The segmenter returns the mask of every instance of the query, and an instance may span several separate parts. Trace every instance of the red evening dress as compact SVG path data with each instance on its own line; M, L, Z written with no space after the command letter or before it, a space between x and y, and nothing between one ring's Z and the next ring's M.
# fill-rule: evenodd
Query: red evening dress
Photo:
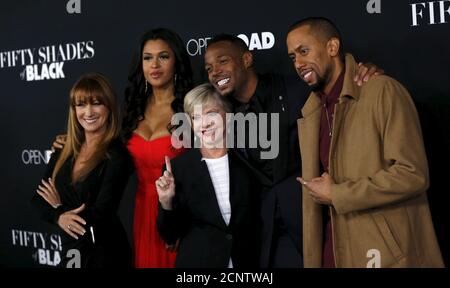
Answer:
M174 267L176 257L176 253L167 251L164 243L157 230L156 222L158 210L158 196L156 190L155 181L162 175L162 168L165 163L164 157L167 156L171 159L185 151L185 149L175 149L171 144L171 136L169 135L147 141L137 133L133 133L127 144L127 148L132 156L136 169L138 184L135 203L133 232L134 240L134 263L136 268L170 268Z

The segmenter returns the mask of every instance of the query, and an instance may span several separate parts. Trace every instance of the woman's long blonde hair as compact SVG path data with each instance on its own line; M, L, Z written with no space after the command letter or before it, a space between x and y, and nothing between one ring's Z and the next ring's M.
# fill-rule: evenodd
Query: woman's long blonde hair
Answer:
M80 152L82 145L85 140L85 135L83 127L78 122L75 109L76 103L82 101L86 103L91 103L95 100L103 104L109 110L109 114L107 122L107 126L104 134L98 142L96 150L89 159L85 160L85 165L72 181L73 183L83 179L103 160L108 157L107 150L111 142L119 136L120 129L119 114L119 109L117 101L117 97L110 83L106 77L97 73L89 73L81 76L75 83L70 92L70 98L69 113L67 127L67 139L63 149L55 165L52 175L53 182L55 177L65 162L70 157L76 159Z

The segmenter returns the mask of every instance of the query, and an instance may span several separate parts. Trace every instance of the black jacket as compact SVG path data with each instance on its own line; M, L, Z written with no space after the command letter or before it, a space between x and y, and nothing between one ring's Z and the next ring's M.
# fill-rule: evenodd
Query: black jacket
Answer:
M255 92L249 103L242 104L232 98L232 102L235 112L272 113L277 113L279 117L278 133L279 137L279 154L275 159L267 160L260 159L260 149L248 149L245 156L242 152L238 155L253 168L264 188L261 193L262 201L261 213L263 222L261 238L261 267L268 267L273 266L272 260L277 249L277 236L284 235L291 239L295 250L292 254L302 255L301 202L301 188L295 177L301 175L301 160L298 139L297 121L301 116L301 109L308 97L310 90L298 77L285 77L275 74L260 74ZM285 267L295 267L299 265L290 263L277 263ZM295 263L299 263L303 260L299 258ZM283 255L275 257L282 260Z
M239 159L231 149L228 153L230 180L230 193L231 217L228 227L223 219L206 163L201 160L201 155L199 149L193 149L173 159L171 163L176 187L176 192L173 202L173 210L165 210L159 205L157 222L159 233L167 243L173 243L180 237L180 244L175 267L194 268L227 268L231 256L234 267L238 268L259 267L259 261L260 242L259 235L260 228L259 209L259 185L248 166Z
M131 250L126 233L118 216L117 211L132 168L132 163L126 148L117 140L111 144L108 150L109 157L103 161L96 167L81 181L72 184L72 171L74 159L70 158L64 163L54 180L63 205L55 209L51 206L39 195L35 193L31 201L38 211L43 220L56 225L59 217L64 212L75 209L85 203L87 207L79 214L87 223L84 227L86 231L85 235L81 236L76 240L62 231L61 233L63 250L62 255L63 260L61 264L64 268L66 252L71 249L78 249L81 254L81 267L124 267L131 265ZM52 156L49 162L48 167L43 179L50 178L60 153L58 149ZM92 225L94 233L94 239L90 231ZM94 244L92 239L96 240Z

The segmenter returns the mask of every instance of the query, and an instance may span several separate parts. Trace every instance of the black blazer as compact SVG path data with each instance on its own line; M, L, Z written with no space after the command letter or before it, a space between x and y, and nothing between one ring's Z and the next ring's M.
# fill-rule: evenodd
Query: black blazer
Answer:
M31 201L36 208L42 219L56 225L59 217L64 212L77 208L85 203L87 208L78 215L88 223L84 226L87 233L76 240L64 232L61 233L63 249L61 267L69 259L64 259L68 250L74 248L79 250L81 254L81 267L103 267L107 266L122 267L131 265L131 249L123 226L117 214L117 210L133 166L129 154L120 141L116 140L111 145L108 150L109 157L103 161L89 173L84 180L72 184L72 178L73 158L67 159L56 176L55 184L63 205L55 209L51 206L39 195L35 193ZM49 162L48 167L43 179L51 177L54 167L61 151L57 150L52 156ZM95 245L90 230L91 226L93 226Z
M259 200L260 189L258 183L247 165L240 160L230 148L228 153L230 177L230 192L231 216L228 227L223 219L206 163L201 160L201 155L199 149L193 149L173 159L171 163L176 186L176 194L173 201L173 210L169 211L165 210L159 205L157 224L160 234L167 243L173 243L180 237L180 244L175 267L196 268L227 268L231 256L234 268L251 267L259 267L259 261L260 242L259 235L260 228L259 209L260 205Z
M301 116L301 109L309 96L310 88L297 77L288 77L275 74L259 74L257 87L251 101L257 100L261 105L262 111L257 112L275 113L279 114L279 153L276 158L268 161L270 168L257 166L251 159L246 159L240 152L239 157L250 165L263 186L261 194L261 214L263 223L261 233L261 267L265 268L272 266L277 238L280 233L288 235L292 240L295 251L286 253L302 255L302 241L301 188L295 177L301 175L301 161L298 137L297 121ZM290 264L280 264L285 267L291 267ZM298 257L297 264L303 261ZM270 176L265 172L270 171Z

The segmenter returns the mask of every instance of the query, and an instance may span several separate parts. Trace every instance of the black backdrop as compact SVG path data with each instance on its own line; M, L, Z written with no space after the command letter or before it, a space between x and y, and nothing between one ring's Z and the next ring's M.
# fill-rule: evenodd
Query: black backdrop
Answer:
M32 213L29 201L44 171L47 151L56 134L64 133L67 114L68 92L75 80L83 73L93 71L101 72L110 78L122 99L131 55L141 34L149 28L167 27L179 32L190 51L197 82L203 80L203 59L205 39L221 32L245 35L255 47L256 66L259 71L274 71L285 74L294 73L286 53L285 40L286 29L294 21L307 16L325 16L335 21L342 31L345 48L360 60L375 63L406 86L413 96L420 114L430 168L431 186L428 193L435 226L444 256L448 264L449 254L449 226L444 217L449 192L447 177L450 150L450 91L448 66L450 67L450 0L432 2L372 0L335 1L317 0L313 1L267 0L252 1L230 0L224 3L209 1L104 1L75 1L81 4L81 13L68 13L66 3L72 1L53 0L3 1L0 13L0 123L2 139L0 143L1 158L0 171L0 266L37 266L54 264L59 245L58 230L43 223ZM131 179L121 204L120 215L129 233L131 233L135 179ZM45 76L41 70L55 66L50 62L57 62L60 68L52 79L28 81L30 77ZM64 56L57 53L61 45ZM11 55L18 56L14 64ZM36 68L38 73L28 72ZM430 7L434 16L430 16Z

